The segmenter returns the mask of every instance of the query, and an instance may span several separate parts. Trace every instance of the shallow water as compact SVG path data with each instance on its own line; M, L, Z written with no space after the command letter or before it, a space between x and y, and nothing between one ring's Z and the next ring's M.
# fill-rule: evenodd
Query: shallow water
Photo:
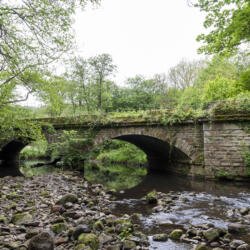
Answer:
M193 245L184 243L177 243L170 240L166 242L156 242L152 240L152 235L159 233L170 233L172 229L181 228L186 228L190 225L197 225L211 223L217 227L227 229L228 223L234 222L235 218L231 216L229 212L236 208L250 207L250 183L224 182L205 181L190 179L192 178L169 175L154 174L143 176L140 170L138 175L131 173L131 169L125 169L123 173L122 167L119 167L120 171L114 171L114 165L109 172L105 171L101 171L88 169L86 178L91 177L90 181L103 184L110 188L115 187L117 191L112 213L119 215L138 213L142 214L139 224L143 232L149 235L150 244L150 249L169 250L187 250L192 249ZM167 193L171 192L184 198L175 202L175 206L169 212L152 213L152 206L147 204L141 198L154 189L155 190L163 193ZM250 244L250 235L243 235L235 237L245 241ZM37 170L39 175L46 171L46 168L42 167Z
M164 175L147 175L139 185L133 188L117 194L117 204L113 212L118 214L125 213L140 213L143 215L141 219L141 226L148 235L152 235L156 233L168 233L177 228L186 228L190 225L199 225L208 223L212 223L215 227L227 229L228 223L233 222L234 218L228 215L228 211L238 208L250 207L250 187L249 183L219 182L193 180L186 177ZM179 201L175 203L175 207L169 212L163 212L153 213L150 207L140 198L144 196L152 190L167 193L171 191L183 197L183 201ZM165 243L154 242L151 237L151 249L191 249L193 245L175 243L169 240ZM236 237L250 243L250 238L248 234Z

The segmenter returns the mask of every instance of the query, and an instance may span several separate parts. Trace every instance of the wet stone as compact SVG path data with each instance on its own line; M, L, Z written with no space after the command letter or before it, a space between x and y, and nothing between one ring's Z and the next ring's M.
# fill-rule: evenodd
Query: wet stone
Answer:
M239 233L237 234L245 233L246 231L246 226L242 224L238 223L231 223L228 225L228 229L229 233Z
M219 238L220 234L220 230L216 228L211 228L207 230L202 232L204 233L203 234L206 240L208 240L210 242L215 240Z
M232 249L236 249L240 246L244 244L245 244L245 242L241 240L234 240L229 244Z
M153 240L156 241L163 241L163 242L168 240L168 235L163 233L161 234L157 234L153 235Z
M237 250L250 250L250 245L248 244L243 244L238 247L237 246Z
M183 233L183 230L181 229L176 229L174 230L170 233L169 238L171 238L173 240L179 240L181 237Z

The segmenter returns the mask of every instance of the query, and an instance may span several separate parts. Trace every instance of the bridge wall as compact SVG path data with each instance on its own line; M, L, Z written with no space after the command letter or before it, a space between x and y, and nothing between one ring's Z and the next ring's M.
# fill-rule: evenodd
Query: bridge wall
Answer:
M248 168L244 158L246 152L250 153L250 122L219 122L215 123L207 122L203 124L204 138L204 163L206 171L205 174L206 176L213 177L229 178L234 176L238 177L242 177L250 175L250 165Z

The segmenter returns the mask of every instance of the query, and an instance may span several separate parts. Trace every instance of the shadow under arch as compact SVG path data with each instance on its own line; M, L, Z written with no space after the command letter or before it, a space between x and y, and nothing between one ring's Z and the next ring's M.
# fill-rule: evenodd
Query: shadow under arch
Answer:
M151 136L134 134L130 134L126 135L123 135L111 138L113 139L125 141L133 144L139 148L144 151L147 156L148 164L148 168L149 172L172 172L184 174L188 174L190 166L191 159L183 152L179 149L174 146L172 146L167 142Z
M19 169L19 156L21 151L24 147L28 145L28 143L26 143L19 139L13 139L13 140L9 142L3 146L0 152L0 177L9 176L23 176L23 175Z

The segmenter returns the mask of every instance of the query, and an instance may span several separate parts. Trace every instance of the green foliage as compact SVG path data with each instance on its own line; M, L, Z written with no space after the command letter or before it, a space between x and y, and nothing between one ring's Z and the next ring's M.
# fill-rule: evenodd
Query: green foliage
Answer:
M202 100L203 98L203 103L215 101L222 100L236 96L244 90L242 85L241 83L236 81L236 80L224 78L222 77L218 78L209 81L205 83L203 91Z
M215 173L215 178L221 180L233 180L235 177L229 172L225 170L217 170Z
M26 117L26 119L30 118L30 114L26 109L19 107L11 108L13 107L6 107L2 109L0 109L0 138L1 142L7 141L5 142L7 142L14 139L20 139L25 143L29 143L30 141L43 139L44 137L42 133L40 124L31 120L24 120Z
M212 0L197 0L195 6L200 8L200 10L206 12L206 17L203 26L211 31L207 34L202 34L198 36L197 40L203 42L203 46L200 47L199 51L209 54L214 54L219 53L230 54L236 50L240 44L249 42L250 38L250 4L248 0L220 0L216 1Z
M88 147L90 147L92 142L92 134L90 130L89 133L84 136L86 137L82 139L79 135L77 131L71 130L69 131L63 131L63 132L59 139L59 142L53 143L48 146L47 154L49 154L52 159L60 158L63 163L64 166L71 169L75 169L82 168L83 166L83 162L86 158L89 152L88 151Z
M27 146L21 151L20 156L21 159L26 159L24 160L32 159L36 159L41 158L46 156L47 145L47 141L43 140L38 141L34 142Z
M96 159L106 163L114 162L117 163L126 163L127 165L138 164L143 164L147 162L146 156L145 153L135 146L135 145L121 141L117 140L113 140L108 143L109 144L106 143L102 148Z
M248 91L250 91L250 68L244 71L240 74L240 80L242 84L244 89Z
M202 93L203 89L201 88L193 87L189 87L185 89L184 89L178 101L178 107L182 109L186 108L190 108L195 110L201 108L202 106Z
M244 115L248 116L250 113L250 94L249 92L244 95L242 95L242 94L237 97L232 98L222 101L217 102L210 110L210 114L211 116L226 115L236 116L239 118L237 119L244 118L243 115Z

